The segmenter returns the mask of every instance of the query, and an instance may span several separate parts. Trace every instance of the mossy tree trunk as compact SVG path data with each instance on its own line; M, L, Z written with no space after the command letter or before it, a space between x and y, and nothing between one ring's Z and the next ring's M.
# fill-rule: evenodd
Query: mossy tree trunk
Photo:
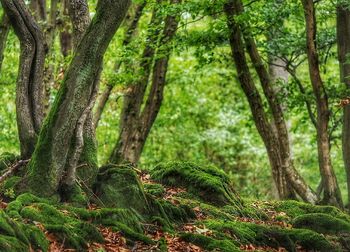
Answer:
M170 15L166 17L161 35L158 27L159 27L161 20L157 11L154 11L151 23L151 27L156 27L147 40L148 42L144 50L140 64L142 71L142 75L135 83L131 84L125 95L120 125L119 139L109 159L109 163L128 163L137 164L141 156L142 151L149 133L157 116L162 103L164 88L166 81L166 75L168 68L168 64L170 56L170 43L175 35L179 20L179 16ZM147 97L145 96L147 87L151 81L150 89ZM181 2L180 0L172 0L170 4L177 4ZM145 99L146 103L142 106Z
M295 197L294 190L306 201L312 203L316 203L317 199L316 195L306 183L295 169L290 154L288 133L281 105L278 100L276 93L272 85L270 76L262 61L254 40L249 34L243 34L241 30L242 24L235 22L235 16L240 15L243 11L243 6L241 0L229 0L225 6L225 10L227 17L227 22L230 33L230 41L233 57L236 67L240 84L248 100L257 129L265 145L272 169L272 173L280 198L286 199ZM267 99L270 108L272 112L273 122L269 121L267 113L265 112L261 96L255 84L249 68L244 48L245 46L252 61L259 78L262 85L264 94Z
M0 21L0 73L1 71L2 64L4 57L4 53L9 30L10 29L10 25L8 17L4 13Z
M320 74L318 54L316 40L316 29L317 27L313 0L301 0L304 9L306 28L306 44L309 68L309 73L314 95L316 100L317 116L317 137L318 153L319 167L323 183L324 191L324 197L323 199L324 203L333 205L339 207L343 207L343 204L341 194L331 161L330 148L330 144L328 128L330 112L329 110L327 93Z
M103 56L113 36L124 18L130 4L130 0L100 0L97 5L96 13L90 25L86 31L74 54L73 58L69 67L66 72L65 77L55 100L54 104L47 117L41 130L36 148L28 167L28 172L21 186L20 190L28 190L38 195L45 196L55 195L58 191L66 191L67 187L74 186L77 167L74 165L78 160L84 148L84 144L88 144L83 137L83 126L94 103L97 86L103 60Z
M350 64L349 60L350 52L350 11L348 6L345 6L345 2L337 7L337 33L338 53L338 57L340 65L340 80L345 84L348 89L350 89ZM349 203L350 201L350 105L346 105L344 108L343 121L342 143L342 147L344 164L347 176L348 198Z
M14 30L20 41L21 47L20 60L20 64L17 82L16 93L16 101L17 121L20 143L22 160L30 158L33 153L38 134L42 124L44 107L43 103L44 93L43 79L45 56L44 36L22 0L17 1L1 0L3 6L6 13L9 18Z

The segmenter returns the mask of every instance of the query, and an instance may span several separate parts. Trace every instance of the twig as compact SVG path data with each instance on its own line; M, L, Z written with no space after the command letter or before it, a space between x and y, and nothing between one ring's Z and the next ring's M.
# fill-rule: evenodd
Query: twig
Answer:
M2 183L4 181L10 176L18 169L24 165L25 165L31 160L29 159L27 160L21 160L14 164L1 176L0 177L0 183Z

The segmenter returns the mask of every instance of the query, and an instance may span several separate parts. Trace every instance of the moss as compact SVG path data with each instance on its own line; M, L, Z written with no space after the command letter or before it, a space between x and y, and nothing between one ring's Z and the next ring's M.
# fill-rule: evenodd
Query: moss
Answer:
M0 251L5 252L14 252L12 251L21 252L25 252L29 251L29 248L27 244L25 244L14 237L4 235L0 235Z
M92 212L93 220L96 224L97 223L111 226L116 225L121 223L129 227L135 231L133 232L143 233L143 230L141 226L142 217L134 212L130 210L126 209L116 209L112 208L114 209L103 209Z
M327 214L317 213L314 213L310 214L305 214L298 217L294 219L293 223L293 227L310 229L320 233L327 234L329 234L350 233L350 223Z
M16 197L14 187L15 189L15 185L21 180L21 177L16 176L12 176L4 181L4 182L0 187L0 194L4 195L7 198L12 199Z
M30 242L30 243L35 250L48 251L49 245L49 243L44 233L38 228L34 226L28 225L26 225L25 228L25 232Z
M87 164L86 165L80 166L78 167L77 172L77 176L79 181L82 181L83 189L88 195L91 193L90 189L95 181L97 176L98 170L97 149L95 140L91 137L85 132L84 133L84 146L79 163L83 164Z
M315 213L321 213L328 214L339 219L341 219L350 222L350 216L346 214L337 208L332 206L321 206L313 205L301 202L291 200L289 201L282 201L274 202L272 206L276 211L278 211L285 212L287 215L293 219L304 214Z
M161 252L167 252L168 250L166 239L163 237L158 241L158 247Z
M165 188L160 184L144 184L144 188L146 192L156 197L163 197L165 193Z
M129 227L122 223L115 222L113 227L112 228L113 231L120 231L124 237L126 237L129 241L130 244L130 241L140 241L146 244L153 244L155 243L153 240L142 233L136 232L130 227Z
M69 221L68 217L65 216L54 207L50 205L43 203L36 203L29 206L26 206L20 211L20 215L24 218L34 221L46 224L50 224L63 225Z
M151 173L152 178L157 181L168 185L175 186L185 187L192 193L200 197L204 200L217 205L233 204L241 206L241 202L230 185L228 176L222 171L217 168L209 166L200 166L190 163L171 162L164 164L160 164L153 169Z
M195 214L193 210L188 206L183 204L180 204L176 206L165 200L159 200L157 201L169 220L173 221L171 222L182 223L186 222L190 219L191 219L195 218Z
M48 232L53 233L62 244L66 247L73 248L79 251L84 251L87 246L86 244L87 242L81 237L76 234L70 229L65 226L59 225L46 225L45 227Z
M75 184L71 186L64 186L66 187L60 189L61 201L70 203L71 204L75 206L84 207L85 207L88 205L88 201L89 201L85 193L78 184Z
M209 251L217 251L230 252L241 251L238 247L233 244L230 240L226 239L222 240L218 240L213 238L198 234L188 233L181 233L180 236L181 239L187 242L189 242L201 247Z
M289 251L295 251L298 244L302 246L305 249L313 249L319 251L337 251L338 248L333 245L323 236L313 231L304 229L284 229L272 226L258 225L253 223L249 223L232 221L223 221L209 220L202 223L209 228L218 232L217 236L226 237L222 234L228 234L239 242L239 244L252 244L262 246L269 246L275 248L283 247Z
M97 203L102 203L103 206L108 207L125 208L132 209L140 213L147 213L150 211L146 197L141 183L135 171L131 167L125 166L120 167L115 165L109 165L101 168L97 177L97 182L94 187L95 194L97 195L98 199Z

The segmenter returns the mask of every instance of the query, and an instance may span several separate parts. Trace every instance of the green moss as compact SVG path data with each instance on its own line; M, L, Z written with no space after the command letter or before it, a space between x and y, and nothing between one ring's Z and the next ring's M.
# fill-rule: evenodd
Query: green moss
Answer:
M66 186L60 190L61 200L62 201L69 203L75 206L84 207L86 207L88 204L88 198L85 193L78 184L75 184L71 186Z
M77 176L79 181L83 181L83 189L89 196L91 192L91 190L90 189L95 181L97 176L98 170L97 149L95 140L91 137L85 132L84 133L84 146L83 150L81 154L80 163L86 165L80 166L77 170Z
M181 239L187 242L189 242L201 247L209 251L217 251L230 252L241 251L236 245L229 240L228 239L220 240L198 234L186 233L181 233L180 236Z
M120 231L124 237L126 237L129 241L129 243L135 241L140 241L146 244L154 244L155 242L151 239L142 233L136 232L130 227L122 223L115 222L113 227L112 228L113 231Z
M331 206L321 206L313 205L301 202L291 200L289 201L282 201L274 202L272 206L276 211L284 212L290 217L293 219L304 214L315 213L321 213L328 214L339 219L341 219L350 222L350 216L343 212L339 209L335 207Z
M29 206L26 206L20 211L20 215L24 218L34 221L47 224L51 224L62 225L68 222L69 218L65 216L60 212L53 206L43 203L36 203Z
M191 219L195 218L195 214L193 210L188 206L183 204L175 205L174 205L169 202L165 200L160 200L156 201L158 202L160 206L163 210L167 217L170 221L178 223L182 223L186 222L190 219Z
M161 252L167 252L168 250L166 239L162 237L158 242L158 247Z
M146 192L156 197L163 197L165 193L165 188L160 184L144 184L144 188Z
M48 251L49 246L49 242L46 238L44 233L38 228L34 226L28 225L26 225L25 228L25 232L30 242L30 243L35 250Z
M16 176L12 176L4 181L4 182L0 187L0 194L1 194L10 199L12 199L16 197L15 192L15 186L21 179L21 177Z
M25 252L29 251L29 248L27 244L25 244L14 237L4 235L0 235L0 251L5 252L15 252L13 251L20 252Z
M121 223L127 226L135 232L139 233L143 233L143 229L141 225L142 219L142 217L134 212L128 209L119 209L113 208L108 209L107 208L99 210L92 212L93 220L96 224L97 223L110 226L118 225Z
M228 176L222 171L217 168L209 166L198 166L192 163L169 162L171 163L161 164L153 169L151 173L152 178L159 182L173 186L178 186L187 188L192 193L200 197L204 200L217 205L234 204L240 206L241 202L230 185Z
M283 247L289 251L296 251L296 247L299 243L303 248L319 251L337 251L338 248L333 245L323 236L313 231L304 229L284 229L272 226L259 225L251 223L232 221L226 221L208 220L202 223L209 228L217 232L215 235L224 239L227 233L230 237L236 239L239 244L252 244L262 246L267 246L275 248Z
M299 216L293 220L293 227L310 229L320 233L329 234L350 233L350 223L327 214L317 213L314 213L310 214L306 214Z
M123 166L109 165L101 168L97 177L97 182L95 185L95 194L97 195L98 199L97 203L102 203L103 206L108 207L125 208L132 209L140 213L147 213L150 211L148 203L141 183L135 171L131 167Z

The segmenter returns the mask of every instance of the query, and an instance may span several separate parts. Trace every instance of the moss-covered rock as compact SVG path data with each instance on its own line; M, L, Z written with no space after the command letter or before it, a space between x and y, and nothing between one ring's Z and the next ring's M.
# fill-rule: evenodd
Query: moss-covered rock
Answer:
M184 162L168 162L170 163L161 164L157 166L152 170L151 175L153 179L164 184L174 186L185 187L192 193L198 196L204 200L217 205L234 204L241 204L240 200L230 185L230 181L227 175L222 171L215 167L209 166L199 166L192 163Z
M306 214L296 217L293 222L293 226L297 228L304 228L313 230L319 233L328 234L350 233L350 223L341 219L339 219L330 215L321 213L313 213L309 214Z
M94 190L97 197L97 203L98 203L105 207L111 207L132 209L140 213L149 213L149 204L145 195L143 187L135 171L130 166L124 166L109 165L101 167L97 177L97 181L94 187Z

